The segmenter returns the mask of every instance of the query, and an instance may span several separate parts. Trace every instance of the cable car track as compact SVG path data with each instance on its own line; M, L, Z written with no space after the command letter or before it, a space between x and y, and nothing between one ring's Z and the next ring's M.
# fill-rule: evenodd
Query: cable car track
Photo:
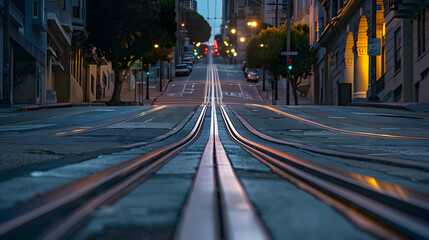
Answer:
M357 225L381 238L408 238L423 239L429 237L429 194L363 175L338 169L285 153L257 143L243 137L235 128L222 102L222 93L216 67L209 64L204 103L191 131L181 140L75 181L43 194L0 215L0 238L17 238L29 230L29 226L36 227L38 231L32 233L33 238L48 239L57 239L71 237L75 230L82 226L99 207L105 204L111 204L131 191L178 154L189 146L200 136L207 111L211 107L210 137L203 150L200 163L182 213L178 221L175 235L175 239L217 239L221 238L232 239L271 239L270 235L251 202L233 169L219 136L218 123L223 120L228 136L246 151L280 175L304 190L316 196L344 214ZM217 107L221 114L222 120L217 119Z

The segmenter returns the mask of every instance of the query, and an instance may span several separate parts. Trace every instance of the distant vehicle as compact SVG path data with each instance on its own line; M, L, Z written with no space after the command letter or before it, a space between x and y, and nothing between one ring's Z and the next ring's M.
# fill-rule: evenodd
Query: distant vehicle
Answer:
M247 79L247 75L250 73L257 73L257 70L256 69L247 67L244 71L244 73L243 73L246 79Z
M180 64L176 65L175 75L178 76L187 76L191 73L190 72L186 64Z
M247 81L253 81L257 82L258 81L260 77L259 73L255 73L251 72L247 75Z
M193 67L191 62L184 62L182 63L186 64L187 68L188 68L189 72L192 72L192 69Z
M241 67L243 72L248 66L248 62L247 61L243 61Z
M187 52L184 54L184 58L186 58L191 57L193 61L194 59L194 53L192 52Z
M191 62L192 66L193 64L194 58L192 57L184 57L182 61L183 62Z

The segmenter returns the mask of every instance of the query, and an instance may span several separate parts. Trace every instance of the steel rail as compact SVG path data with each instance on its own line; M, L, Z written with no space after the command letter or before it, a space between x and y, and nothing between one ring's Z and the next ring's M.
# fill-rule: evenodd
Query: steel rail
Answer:
M220 104L222 99L219 80L216 68L211 68L210 81L211 79L211 117L210 136L203 152L199 166L190 191L184 211L179 222L175 238L179 240L222 239L271 239L268 234L253 206L248 198L244 188L239 181L232 167L221 141L219 137L218 122L216 110L216 101ZM217 210L221 209L221 215Z
M112 189L113 184L121 184L122 181L131 179L143 169L143 174L151 171L144 168L149 167L148 169L155 169L159 159L165 160L170 158L191 144L200 134L207 109L204 105L191 131L183 138L176 142L150 152L114 166L75 181L50 191L16 208L11 209L0 216L0 237L16 229L45 215L90 195L101 188L105 189ZM83 205L78 212L70 217L71 221L78 215L82 216L81 209L94 209L94 205ZM106 199L101 193L93 198L92 202L102 203ZM65 233L71 226L67 225L68 229L64 230L58 229L51 232L57 236L58 231L62 232L61 234ZM115 195L111 191L107 191L105 196L109 195ZM99 198L103 201L93 200ZM89 214L89 211L84 214Z
M429 163L427 162L417 161L405 159L386 158L382 157L365 155L333 150L331 149L326 149L318 147L310 146L305 144L288 141L283 140L272 137L261 132L257 130L248 122L232 107L227 107L234 115L245 127L249 131L253 134L265 140L279 144L290 146L297 148L327 155L345 158L357 160L371 161L371 162L388 164L391 165L410 168L427 171L429 170Z
M429 195L425 193L380 180L367 176L334 168L318 163L284 153L251 141L242 137L234 127L225 110L221 105L221 111L229 136L237 143L243 147L267 160L272 165L308 184L322 190L335 198L345 202L350 206L356 207L364 213L409 237L423 239L429 237Z

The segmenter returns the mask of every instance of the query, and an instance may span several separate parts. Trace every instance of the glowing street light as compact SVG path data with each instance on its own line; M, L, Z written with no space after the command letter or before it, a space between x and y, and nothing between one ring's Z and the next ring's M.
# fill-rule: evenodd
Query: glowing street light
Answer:
M231 49L231 52L234 53L235 53L235 49Z
M246 23L248 24L247 25L250 27L257 27L258 23L255 21L250 21Z
M157 48L160 46L157 44L155 44L154 47Z
M237 56L237 53L235 52L232 54L235 56Z
M245 42L246 38L245 40L245 37L240 37L240 42Z
M234 28L232 28L231 31L232 34L235 34L236 33L236 29Z

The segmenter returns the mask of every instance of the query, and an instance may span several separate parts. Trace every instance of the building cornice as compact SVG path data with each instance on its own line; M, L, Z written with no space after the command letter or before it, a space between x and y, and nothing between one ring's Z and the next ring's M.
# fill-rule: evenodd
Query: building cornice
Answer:
M340 13L332 19L330 23L326 26L320 37L318 41L321 45L321 46L326 47L334 38L338 36L336 31L342 29L348 25L350 21L356 11L361 7L365 0L355 0L353 1L348 1L346 5L342 8ZM318 1L322 2L321 0ZM326 2L326 0L323 1Z

